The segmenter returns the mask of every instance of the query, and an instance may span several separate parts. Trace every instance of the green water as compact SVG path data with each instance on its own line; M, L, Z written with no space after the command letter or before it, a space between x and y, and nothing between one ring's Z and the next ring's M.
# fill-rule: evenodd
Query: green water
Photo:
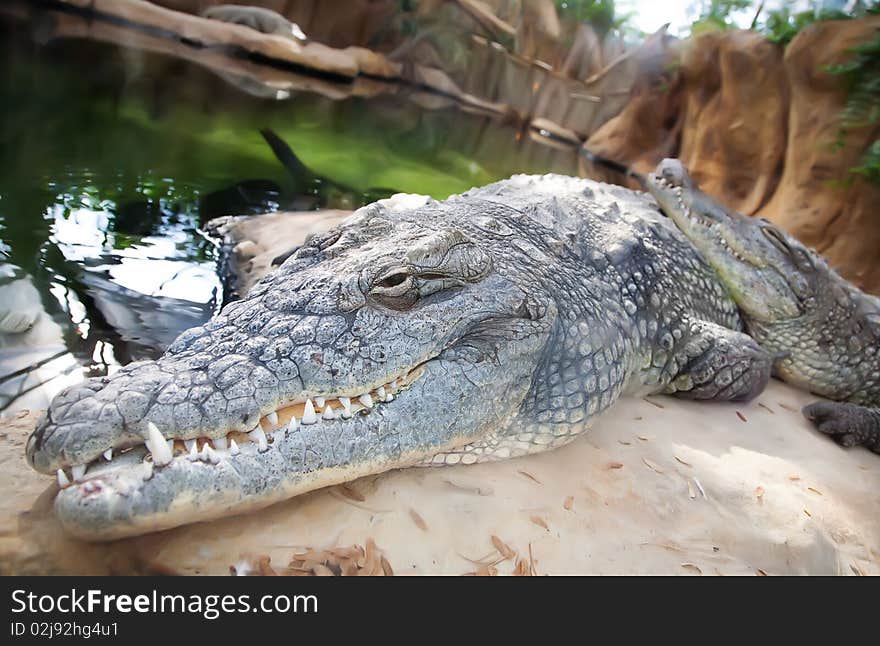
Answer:
M549 168L541 155L498 152L492 141L518 142L522 135L484 118L466 115L457 110L423 111L405 97L336 100L300 92L283 101L254 98L200 67L169 58L82 41L34 42L27 30L0 24L0 285L31 283L45 314L60 330L60 341L86 374L103 374L133 359L157 356L179 332L208 318L223 304L215 243L200 232L204 222L219 215L330 207L352 209L393 192L418 192L440 198L520 172L573 171L576 157L571 153L570 168ZM304 178L291 173L278 160L259 131L271 128L315 175ZM4 374L21 367L0 357L0 392ZM0 349L22 346L15 334L5 334Z

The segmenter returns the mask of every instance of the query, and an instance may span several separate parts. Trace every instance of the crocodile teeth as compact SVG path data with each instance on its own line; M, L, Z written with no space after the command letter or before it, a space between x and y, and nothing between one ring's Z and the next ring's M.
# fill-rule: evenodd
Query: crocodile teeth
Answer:
M162 466L171 462L173 455L164 438L156 426L152 422L148 422L148 438L145 444L152 455L154 463L158 466Z
M84 464L80 465L75 465L71 467L72 476L74 481L80 481L86 473L87 465Z
M56 474L57 476L57 481L60 488L68 487L71 483L63 469L58 469Z
M111 448L109 449L108 449L102 454L105 460L110 461L112 460L113 449Z
M311 399L307 399L305 404L304 409L302 420L302 424L307 425L317 423L318 419Z
M376 391L378 400L383 402L386 398L386 391L384 387L385 386L380 386Z
M192 443L188 445L189 447L189 451L186 458L190 461L196 461L199 459L199 455L196 441L192 439Z
M229 450L230 454L234 456L239 454L240 450L235 440L231 438L229 446Z
M290 422L289 423L287 427L287 432L294 432L296 429L298 425L295 416L291 416Z
M154 465L152 461L145 460L143 463L144 467L143 479L148 480L152 477L153 473Z
M390 393L388 393L385 398L384 401L385 403L390 402L394 400L394 395Z
M279 422L278 416L276 412L274 411L266 415L266 418L272 426L277 426Z
M226 450L228 447L228 442L226 436L221 438L214 438L214 447L219 450Z
M205 443L199 456L199 459L202 461L211 463L216 464L220 461L220 457L217 452L214 451L210 444Z
M219 463L221 457L219 453L212 449L210 445L206 444L204 448L206 451L207 459L210 463L215 464Z
M338 397L339 400L343 407L342 418L350 418L352 415L351 406L351 402L350 398L346 397Z
M319 409L324 407L325 405L325 397L323 397L317 396L319 397L315 397L315 403L316 405Z
M259 426L254 429L248 433L249 437L255 442L257 442L259 451L262 452L268 449L268 443L266 435L262 429Z
M187 439L189 440L184 440L184 444L187 451L192 452L193 448L197 446L197 440L195 439Z
M373 408L373 401L371 396L369 393L365 393L358 398L358 401L366 407L366 408L371 409Z
M330 420L335 419L336 416L331 405L327 405L324 410L322 418L326 420Z

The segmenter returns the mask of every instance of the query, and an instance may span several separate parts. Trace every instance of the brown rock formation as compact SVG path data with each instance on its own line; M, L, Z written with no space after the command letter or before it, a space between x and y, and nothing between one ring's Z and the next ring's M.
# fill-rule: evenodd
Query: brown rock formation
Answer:
M821 252L845 277L875 293L880 292L880 216L880 186L861 180L849 181L847 170L856 164L867 147L880 136L880 126L849 131L843 149L834 148L841 127L838 118L845 102L845 93L839 80L824 70L827 66L841 63L850 57L848 50L875 37L880 31L880 16L858 20L818 23L803 31L792 41L785 52L784 67L790 87L791 96L784 168L778 189L760 214L772 220Z
M821 252L845 277L868 291L880 292L880 221L875 212L880 201L880 187L860 179L853 180L848 171L880 133L880 126L849 130L844 148L835 148L846 96L840 80L824 69L847 60L853 47L874 37L880 30L880 17L855 20L822 22L804 30L784 50L752 32L736 31L708 33L680 44L676 78L647 75L624 110L591 135L584 146L592 152L630 165L641 173L649 170L664 156L680 157L704 189L724 204L743 213L767 217ZM589 173L619 182L623 179L600 169L589 168Z

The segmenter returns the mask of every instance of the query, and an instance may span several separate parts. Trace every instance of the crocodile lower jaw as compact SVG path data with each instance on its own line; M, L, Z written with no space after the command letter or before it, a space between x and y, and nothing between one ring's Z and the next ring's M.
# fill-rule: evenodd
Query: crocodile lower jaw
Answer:
M237 455L244 450L262 453L271 449L276 435L295 432L301 426L334 423L370 413L374 409L391 404L397 394L411 386L424 372L425 364L421 364L407 373L379 387L354 396L337 395L308 397L303 400L283 403L261 417L255 427L248 432L232 431L218 437L205 436L183 439L166 439L161 432L152 422L148 423L149 436L145 443L105 451L102 456L88 463L59 468L56 473L58 484L62 489L99 478L118 468L141 468L145 479L151 478L154 468L161 468L176 460L200 461L209 464L218 464L227 457Z

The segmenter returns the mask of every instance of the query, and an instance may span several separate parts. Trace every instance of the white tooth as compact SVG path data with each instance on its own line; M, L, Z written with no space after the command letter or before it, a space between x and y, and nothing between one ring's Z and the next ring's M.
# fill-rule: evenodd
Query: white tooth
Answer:
M202 459L213 464L218 464L220 461L220 454L212 449L210 445L206 444L204 447L203 452L205 455Z
M326 401L324 397L315 397L315 403L316 405L319 409L324 407Z
M266 418L272 426L277 426L279 422L277 412L274 411L266 415Z
M385 398L384 401L386 402L390 402L394 400L394 395L390 393L388 393Z
M146 442L147 449L151 452L153 459L153 463L158 466L162 466L171 462L173 456L171 450L168 446L164 438L156 426L152 422L148 422L148 438Z
M267 450L268 446L267 438L263 430L259 426L249 432L249 436L254 442L258 443L258 448L260 452Z
M358 398L359 402L369 409L373 408L373 401L371 396L369 393L365 393Z
M210 444L206 442L203 446L201 451L199 455L199 459L204 462L212 462L212 456L214 453L212 448Z
M86 472L87 465L83 464L81 465L75 465L71 468L73 480L75 481L79 481L82 479Z
M144 467L144 471L143 478L144 480L148 480L152 477L153 473L154 466L152 461L145 460L143 463Z
M111 447L110 449L107 449L103 454L103 458L104 456L105 460L110 461L112 460L112 456L113 450Z
M199 457L196 440L191 440L189 445L189 452L186 458L190 461L198 461Z
M324 410L322 417L326 420L330 420L335 419L336 416L331 405L327 405Z
M184 440L184 444L187 451L192 452L192 449L197 446L197 440L195 439L187 439L189 440Z
M339 400L343 407L342 417L346 419L352 417L351 407L351 403L350 398L346 397L338 397Z
M380 402L385 400L386 396L386 391L384 387L380 386L376 391L378 399Z
M230 454L234 456L239 454L240 450L235 440L231 438L230 442L229 449Z
M304 407L304 411L302 419L302 424L307 425L316 423L318 419L313 405L311 399L307 399Z
M214 447L219 450L226 450L228 447L228 442L226 437L221 437L223 438L218 438L214 439Z
M60 488L64 488L69 486L70 482L66 474L63 469L57 469L57 481Z
M289 423L287 427L287 432L294 432L296 429L298 425L295 416L292 416Z

